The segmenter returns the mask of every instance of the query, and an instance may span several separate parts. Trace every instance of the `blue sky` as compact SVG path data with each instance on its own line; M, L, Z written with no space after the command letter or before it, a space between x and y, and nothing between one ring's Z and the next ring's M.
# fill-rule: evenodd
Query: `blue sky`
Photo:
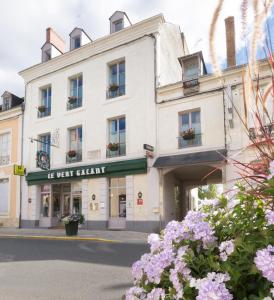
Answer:
M108 34L109 27L108 18L116 9L126 11L133 24L142 20L163 12L166 21L180 25L181 30L185 34L188 45L191 52L202 50L207 63L209 62L208 37L210 22L217 0L99 0L46 0L10 0L8 1L0 1L0 8L1 14L0 23L2 47L0 47L0 94L7 90L19 96L24 96L24 83L18 74L19 71L40 62L41 58L41 46L45 43L46 28L51 27L65 39L67 50L69 42L69 34L75 26L81 27L90 35L93 40ZM240 38L241 25L240 16L240 0L226 0L220 16L216 34L216 48L220 62L224 62L226 53L224 19L231 15L235 16L236 28L236 35L237 59L238 63L244 63L246 59L243 44ZM274 22L272 17L269 26L273 28ZM274 36L272 32L272 41L274 41Z

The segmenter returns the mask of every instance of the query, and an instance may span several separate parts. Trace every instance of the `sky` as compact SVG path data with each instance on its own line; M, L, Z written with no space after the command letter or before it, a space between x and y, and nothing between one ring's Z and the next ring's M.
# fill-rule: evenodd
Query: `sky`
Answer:
M19 96L24 96L24 83L18 72L41 61L41 47L45 41L47 27L52 27L66 42L66 51L69 46L69 33L76 27L82 27L93 40L103 36L109 34L109 18L115 10L121 10L126 12L133 24L162 12L167 22L180 25L181 30L185 35L190 52L203 51L205 61L209 64L208 37L209 28L212 16L217 0L91 0L10 0L6 1L0 0L0 7L1 15L0 22L2 47L0 47L0 94L7 90ZM220 62L224 64L226 55L224 19L232 14L235 18L236 30L236 45L238 53L237 61L243 61L245 54L243 42L241 41L240 0L226 0L220 16L216 36L216 48Z

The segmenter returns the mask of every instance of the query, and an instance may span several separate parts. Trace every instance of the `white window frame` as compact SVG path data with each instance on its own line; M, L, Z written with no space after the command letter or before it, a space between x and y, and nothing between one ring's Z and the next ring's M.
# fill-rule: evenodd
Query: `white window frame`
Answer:
M0 217L3 218L9 218L10 214L10 210L11 198L11 176L7 175L2 175L1 177L0 175L0 180L8 180L8 212L5 214L0 214Z
M0 160L0 167L5 166L7 166L11 164L12 156L11 158L12 154L11 152L12 148L12 131L11 129L7 129L7 130L0 131L0 136L2 135L9 134L9 138L8 151L9 160L8 163L6 163L2 164ZM0 149L0 159L1 157L1 147Z

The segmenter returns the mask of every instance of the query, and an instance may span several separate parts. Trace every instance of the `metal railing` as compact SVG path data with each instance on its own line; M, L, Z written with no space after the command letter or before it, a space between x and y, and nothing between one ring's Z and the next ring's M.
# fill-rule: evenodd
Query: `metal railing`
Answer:
M39 119L40 118L46 117L51 115L51 108L49 107L45 107L44 111L39 111L39 109L37 114Z
M189 139L182 136L178 137L178 145L179 149L189 147L195 146L199 146L202 145L202 134L195 134L193 138L189 138Z
M107 92L107 99L109 99L117 97L124 95L125 95L125 85L121 85L119 86L118 86L117 90L113 90L115 91L108 89Z

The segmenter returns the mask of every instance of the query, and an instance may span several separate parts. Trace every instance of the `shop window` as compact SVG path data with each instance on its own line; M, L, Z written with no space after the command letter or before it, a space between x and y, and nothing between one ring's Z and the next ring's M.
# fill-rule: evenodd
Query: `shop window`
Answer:
M109 126L108 135L108 142L106 155L108 158L111 157L123 156L126 155L126 121L125 117L120 117L122 118L113 119L108 121L108 128Z
M69 148L67 153L66 154L66 162L69 163L77 162L82 161L82 126L78 126L80 127L73 128L68 130L69 136Z
M41 188L41 216L44 217L49 217L50 201L50 185L42 185Z
M111 219L112 218L126 218L126 184L125 177L122 177L118 178L110 178L109 183L109 204L110 210L109 210Z
M51 86L49 86L49 87L41 89L41 97L40 102L38 108L38 118L41 118L52 115L51 114Z
M0 196L1 194L0 201L0 215L7 215L9 210L9 180L7 179L0 179Z
M68 99L67 106L67 110L70 110L81 107L82 105L82 96L83 84L83 80L82 75L77 76L77 77L70 79L69 83L70 85L70 93Z
M61 185L57 184L53 184L55 185L52 185L52 194L53 200L52 207L52 213L53 217L57 217L60 218L61 216Z
M180 112L179 119L179 136L178 140L179 148L183 148L191 146L197 146L201 145L201 128L200 115L200 111L198 110L194 110L196 111L192 111L181 113Z
M10 133L3 133L5 134L0 134L0 166L2 165L6 165L10 163Z
M74 182L76 183L72 183L72 213L77 213L81 214L82 212L82 183L80 182Z
M109 84L107 94L107 98L112 98L120 96L125 95L125 62L123 59L122 61L112 64L109 65Z

